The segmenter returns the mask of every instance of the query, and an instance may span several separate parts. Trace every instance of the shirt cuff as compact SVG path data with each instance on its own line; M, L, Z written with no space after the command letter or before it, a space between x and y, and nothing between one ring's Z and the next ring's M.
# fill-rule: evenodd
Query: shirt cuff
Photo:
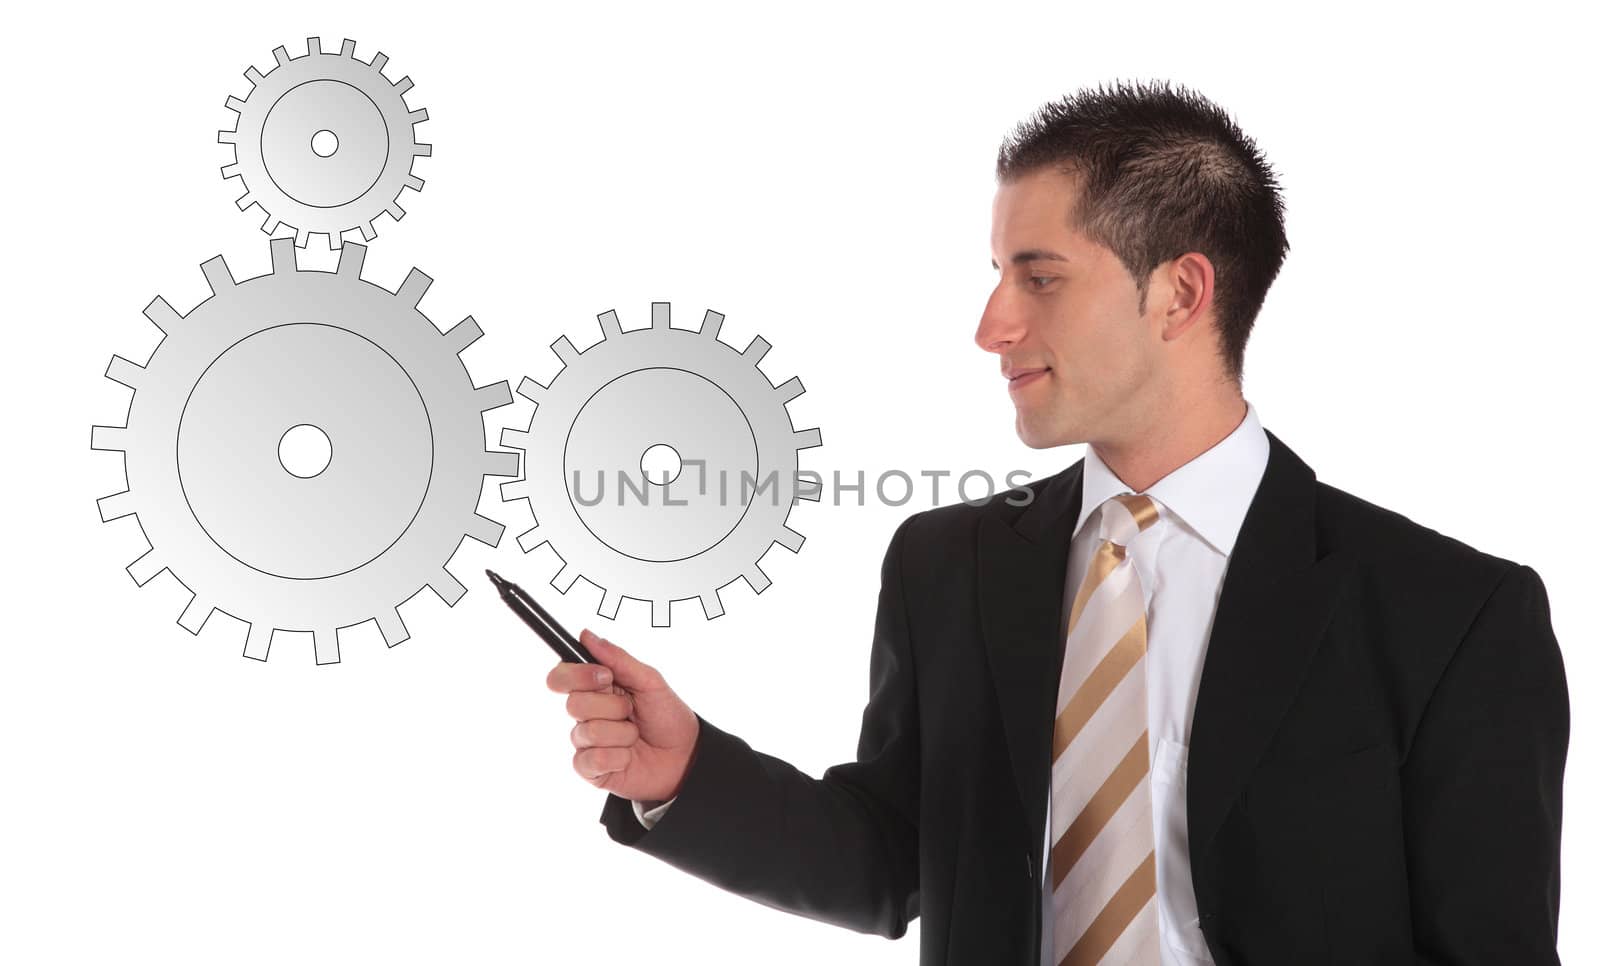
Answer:
M675 797L664 802L647 802L633 801L632 805L635 816L642 826L648 830L652 828L665 813L675 799Z

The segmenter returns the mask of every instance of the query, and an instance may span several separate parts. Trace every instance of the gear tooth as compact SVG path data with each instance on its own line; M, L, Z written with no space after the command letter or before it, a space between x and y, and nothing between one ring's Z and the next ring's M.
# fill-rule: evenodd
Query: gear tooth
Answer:
M237 145L237 130L218 130L218 143L233 145Z
M102 521L107 522L127 516L135 514L136 510L131 491L124 491L106 496L97 500L97 505Z
M781 527L775 541L790 551L796 553L800 551L806 538L801 534L785 525Z
M446 332L443 337L452 354L458 354L477 341L484 334L472 315L468 315Z
M563 594L567 593L579 575L578 569L571 563L563 562L562 566L555 576L550 580L550 585Z
M757 594L764 592L770 585L770 580L757 563L752 563L748 569L743 572L742 576Z
M243 652L244 656L251 659L264 662L268 659L273 633L272 627L257 620L249 625L247 631L245 648Z
M503 380L492 384L474 388L474 396L479 413L484 412L511 404L513 400L511 391L508 382Z
M412 152L414 157L432 157L432 145L428 143L416 143L413 148Z
M651 625L655 627L670 627L670 601L661 599L651 599Z
M423 190L424 185L424 180L414 175L408 174L404 182L404 187L417 191Z
M525 376L519 383L516 393L536 403L541 402L549 388Z
M319 37L309 37L307 40L307 47L308 55L315 56L321 55L322 51Z
M814 502L820 501L822 486L820 480L804 479L796 482L796 495L798 499Z
M758 364L772 347L763 337L756 335L742 353L748 363L753 366Z
M670 302L651 302L651 329L670 329Z
M431 277L413 267L396 293L397 298L404 304L412 308L416 307L432 283Z
M244 75L253 87L258 86L264 78L253 64L245 70Z
M215 606L210 601L202 599L199 594L194 594L178 619L177 623L192 635L199 635Z
M453 607L466 592L466 588L446 569L441 568L438 572L429 582L430 588L449 606Z
M126 570L137 585L142 587L158 574L165 570L166 566L161 560L153 548L143 554L127 566Z
M393 647L408 640L410 635L400 615L397 610L391 610L376 616L376 622L385 642L388 647Z
M377 237L370 220L357 226L361 232L364 241L370 242Z
M163 297L157 295L143 310L143 315L153 324L165 334L174 332L181 323L182 318ZM217 285L213 283L213 292L217 291ZM221 270L225 273L226 269L224 265Z
M717 340L725 315L708 309L704 315L700 331L701 335L713 340Z
M339 56L352 59L354 58L356 47L356 42L351 39L343 39Z
M263 219L260 228L263 233L271 236L275 234L281 223L277 218L268 213Z
M113 451L126 452L126 426L114 426L96 425L92 427L91 440L91 449L102 451Z
M622 335L620 320L615 310L608 310L596 316L601 326L603 339L612 339Z
M393 220L397 222L403 218L405 214L404 210L396 201L390 203L384 210Z
M381 74L388 61L387 55L379 51L370 63L370 67Z
M241 172L240 165L236 162L221 167L220 171L222 176L225 180L234 178L241 177ZM243 198L248 198L249 195L247 191ZM243 206L248 208L248 205Z
M200 262L200 271L205 275L206 285L211 285L211 294L220 294L234 287L234 272L227 267L227 258L217 255ZM160 298L156 300L165 304ZM172 309L170 304L167 309ZM150 302L153 306L156 302Z
M296 233L294 237L295 246L299 248L306 248L309 242L310 232L304 227L296 229Z
M497 451L486 451L482 472L484 476L499 477L518 477L520 466L520 459L518 453Z
M475 514L466 531L466 535L492 548L497 547L505 531L505 526L480 514Z
M246 102L232 95L228 95L225 100L225 107L237 113L242 113L246 106Z
M238 197L234 202L238 210L243 211L247 210L251 205L256 203L254 197L248 189Z
M296 238L288 237L279 237L270 239L269 246L273 275L286 274L293 274L298 271L295 247Z
M513 427L505 427L501 429L500 440L500 445L526 450L529 446L531 439L531 435L528 431L517 429Z
M578 360L580 354L564 334L552 342L550 346L555 353L565 366L574 365Z
M517 540L520 549L525 553L530 552L537 547L547 542L547 538L543 535L540 526L536 526L518 535Z
M804 449L817 447L822 445L821 433L819 428L811 428L794 433L792 438L796 449Z
M291 58L287 51L285 46L280 45L272 51L276 64L280 67L286 66L291 62Z
M718 590L714 589L699 595L699 599L704 613L707 620L711 620L723 615L724 611Z
M399 81L395 82L393 86L397 94L403 97L415 84L409 76L404 76Z
M775 391L781 403L785 404L804 393L805 389L800 379L796 376L788 379L777 387Z
M528 483L525 479L519 479L500 484L501 502L514 502L520 499L525 499L529 498Z
M622 598L619 591L609 587L603 589L603 598L595 614L612 620L616 619Z
M428 112L424 107L410 112L409 117L411 124L413 125L427 121L429 118Z
M359 278L362 270L367 249L365 245L353 242L341 245L336 271L339 276L350 278Z
M313 630L313 643L316 665L340 664L340 651L337 630L332 627Z
M327 232L328 247L332 250L337 251L342 250L343 242L342 232Z

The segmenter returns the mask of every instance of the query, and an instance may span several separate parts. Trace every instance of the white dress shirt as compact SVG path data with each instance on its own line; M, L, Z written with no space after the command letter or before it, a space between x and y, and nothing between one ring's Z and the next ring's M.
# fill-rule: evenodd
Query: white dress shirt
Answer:
M1134 538L1128 550L1145 596L1147 632L1146 678L1157 877L1157 900L1162 946L1161 966L1210 966L1213 962L1200 929L1190 869L1187 832L1186 775L1190 727L1207 644L1229 557L1268 462L1269 442L1249 401L1242 421L1227 437L1142 491L1159 506L1159 520ZM1109 497L1132 491L1100 459L1091 445L1084 458L1082 500L1069 551L1063 606L1068 608L1095 548L1095 511ZM1041 966L1055 966L1053 909L1048 870L1050 818L1047 793L1044 852L1047 867L1041 879ZM644 827L652 828L673 802L669 801L650 808L634 801L634 813Z

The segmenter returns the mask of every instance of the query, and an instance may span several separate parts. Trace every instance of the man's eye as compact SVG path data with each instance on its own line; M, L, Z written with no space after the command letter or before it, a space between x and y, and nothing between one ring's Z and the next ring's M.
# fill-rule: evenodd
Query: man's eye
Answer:
M1055 280L1054 277L1046 276L1029 276L1030 285L1036 289L1041 289L1051 282Z

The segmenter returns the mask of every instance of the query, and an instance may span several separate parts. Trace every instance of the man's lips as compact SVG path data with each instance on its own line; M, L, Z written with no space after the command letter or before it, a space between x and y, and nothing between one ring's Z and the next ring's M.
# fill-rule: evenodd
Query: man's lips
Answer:
M1009 390L1014 392L1027 385L1040 379L1050 371L1048 367L1042 368L1020 369L1005 373L1009 381Z

